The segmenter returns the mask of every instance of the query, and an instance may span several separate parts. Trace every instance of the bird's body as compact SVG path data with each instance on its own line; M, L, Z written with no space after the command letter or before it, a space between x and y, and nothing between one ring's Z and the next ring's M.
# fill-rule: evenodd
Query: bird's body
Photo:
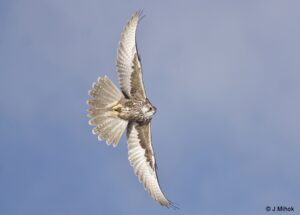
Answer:
M156 111L156 108L152 105L148 99L144 100L145 101L138 99L130 99L122 98L119 103L115 106L113 108L117 113L118 111L118 116L122 119L129 121L135 121L143 124L144 123L149 123L151 120Z
M156 109L147 98L142 77L142 69L135 38L136 30L141 15L139 12L134 14L125 27L123 31L117 54L117 69L121 88L121 92L107 76L101 77L93 84L92 88L89 92L89 95L94 98L87 101L90 106L88 111L90 119L89 124L94 125L93 134L97 135L99 140L106 140L107 144L117 145L126 128L127 128L128 158L130 163L139 179L143 184L148 193L158 202L163 206L167 207L172 206L171 202L165 197L160 188L158 181L156 169L156 165L153 148L151 142L151 130L150 125L152 118L156 111Z

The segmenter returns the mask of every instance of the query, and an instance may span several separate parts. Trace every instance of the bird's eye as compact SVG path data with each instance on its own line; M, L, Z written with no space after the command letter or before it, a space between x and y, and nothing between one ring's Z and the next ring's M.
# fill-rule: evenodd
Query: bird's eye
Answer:
M152 111L152 107L149 107L149 111Z

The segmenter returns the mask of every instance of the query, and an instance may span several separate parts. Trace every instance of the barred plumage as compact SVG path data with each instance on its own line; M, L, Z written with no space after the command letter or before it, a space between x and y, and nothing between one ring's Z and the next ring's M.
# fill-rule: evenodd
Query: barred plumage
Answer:
M152 118L156 111L156 109L150 102L146 95L142 77L142 68L136 44L136 29L141 17L141 12L137 12L131 18L123 30L117 54L117 62L116 66L118 71L120 84L122 92L118 89L108 77L99 78L93 85L88 94L93 98L87 101L90 106L88 111L90 119L89 124L95 126L92 131L101 140L106 140L107 143L116 146L127 127L128 158L140 182L142 182L148 193L159 203L163 206L168 207L173 205L164 195L160 188L156 172L156 164L151 139L151 134L150 123Z

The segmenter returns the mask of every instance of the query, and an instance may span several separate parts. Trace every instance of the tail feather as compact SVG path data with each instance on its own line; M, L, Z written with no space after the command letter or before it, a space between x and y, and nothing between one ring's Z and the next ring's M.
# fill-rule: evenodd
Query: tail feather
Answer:
M93 83L92 89L88 92L90 96L95 98L95 100L89 100L92 101L92 105L94 103L101 107L109 105L114 105L112 104L118 101L122 98L124 97L120 90L119 90L107 76L102 77L104 78L99 77L97 81Z
M95 115L92 115L92 117L89 121L90 126L91 125L104 127L102 126L104 126L108 123L109 123L117 117L115 116L113 116L110 112L110 111L106 109L107 110L103 110L106 112L99 113Z
M96 116L97 115L101 114L107 110L107 108L101 108L91 107L93 108L89 108L88 111L88 117Z
M117 112L113 110L113 107L119 104L119 102L124 96L108 77L105 76L104 78L100 78L93 84L92 88L89 92L90 96L95 97L87 101L90 106L88 111L90 119L88 124L96 126L92 131L94 135L97 135L99 140L106 140L107 144L111 144L115 147L118 143L127 126L128 122L124 120L119 118Z

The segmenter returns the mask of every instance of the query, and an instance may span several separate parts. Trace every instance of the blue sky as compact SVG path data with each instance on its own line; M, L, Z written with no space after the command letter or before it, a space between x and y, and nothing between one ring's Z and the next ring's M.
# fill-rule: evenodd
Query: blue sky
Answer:
M119 214L266 214L265 206L294 206L296 211L300 211L299 172L300 152L300 104L299 95L300 91L299 54L300 46L299 11L300 3L296 1L282 1L278 0L254 1L148 1L54 0L50 1L40 0L6 1L1 0L0 5L0 149L0 214L4 215ZM93 81L99 76L108 75L116 84L115 58L119 39L123 27L132 14L142 8L146 16L139 25L137 38L143 65L146 90L151 101L158 109L152 124L153 143L156 155L161 186L168 198L178 203L181 209L175 212L161 207L150 198L136 178L127 159L127 146L124 136L117 148L113 149L93 136L86 115L88 92Z

